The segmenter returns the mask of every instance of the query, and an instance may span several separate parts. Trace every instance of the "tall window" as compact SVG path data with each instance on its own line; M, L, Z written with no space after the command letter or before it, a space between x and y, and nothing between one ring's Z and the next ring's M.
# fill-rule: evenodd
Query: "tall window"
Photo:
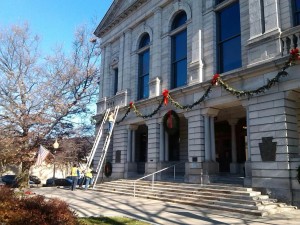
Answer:
M171 79L171 88L174 88L186 85L187 81L187 32L186 28L184 29L179 31L172 36L171 45L171 70L172 68L171 74L172 72ZM176 30L176 29L186 25L187 16L185 12L181 11L174 19L174 20L172 24L172 30Z
M294 14L293 12L294 22L294 26L300 25L300 0L293 0L293 6Z
M114 95L117 93L118 89L118 68L114 69Z
M145 34L142 38L139 45L139 61L138 80L138 99L142 99L150 97L149 96L149 74L150 54L149 46L150 42L150 38L148 34Z
M239 3L237 2L219 11L218 18L218 54L219 72L221 73L225 72L241 67L242 64L241 59L241 41L240 20L240 16Z

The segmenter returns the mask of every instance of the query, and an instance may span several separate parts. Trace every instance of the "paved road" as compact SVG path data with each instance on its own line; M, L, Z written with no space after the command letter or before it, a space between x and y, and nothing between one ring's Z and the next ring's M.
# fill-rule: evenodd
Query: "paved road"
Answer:
M175 225L181 225L185 224L194 225L206 225L210 224L237 225L243 224L252 225L264 224L265 225L287 225L289 224L300 225L300 210L296 210L284 213L285 214L278 214L267 217L258 217L239 214L185 205L165 202L140 198L136 198L128 196L122 196L114 194L107 194L90 190L87 191L78 189L75 191L71 191L67 189L52 187L43 187L41 188L32 188L31 191L37 194L40 194L50 198L56 197L66 201L77 213L79 217L98 216L125 216L149 222L150 224Z

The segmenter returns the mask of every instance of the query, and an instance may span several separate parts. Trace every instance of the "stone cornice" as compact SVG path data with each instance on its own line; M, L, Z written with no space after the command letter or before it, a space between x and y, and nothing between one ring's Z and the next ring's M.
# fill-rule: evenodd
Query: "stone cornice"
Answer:
M114 5L110 6L113 8L109 9L109 10L96 29L94 33L96 36L100 38L102 36L111 29L117 25L122 21L128 17L130 15L138 8L146 2L149 0L137 0L134 2L120 14L118 16L114 17L113 13L118 2L115 3L115 7Z

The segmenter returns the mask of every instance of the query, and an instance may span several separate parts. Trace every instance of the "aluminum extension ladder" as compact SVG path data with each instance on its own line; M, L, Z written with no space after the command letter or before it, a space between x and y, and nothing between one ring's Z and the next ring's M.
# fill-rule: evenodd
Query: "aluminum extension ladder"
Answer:
M99 143L103 132L103 128L105 123L106 123L110 110L110 108L108 108L105 113L99 129L93 145L90 155L89 154L88 160L86 166L86 170L90 168L91 164L97 149Z
M112 125L111 130L106 137L103 147L99 162L98 163L96 170L97 175L96 176L93 183L92 188L94 188L95 184L96 184L104 162L107 152L110 142L113 129L114 129L115 122L118 114L119 108L119 106L116 106L114 109L114 119ZM96 149L98 145L99 144L97 144Z

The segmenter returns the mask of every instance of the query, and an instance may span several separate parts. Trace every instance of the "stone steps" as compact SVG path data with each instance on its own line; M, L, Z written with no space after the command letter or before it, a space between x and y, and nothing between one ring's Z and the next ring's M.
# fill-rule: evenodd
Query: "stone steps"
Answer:
M233 186L229 185L213 184L206 185L182 183L160 182L156 181L152 187L151 181L137 181L134 192L134 180L117 180L98 184L97 184L93 190L102 192L133 196L142 198L153 199L167 202L171 202L191 205L240 213L259 216L263 216L286 210L291 210L295 208L282 203L277 203L276 199L270 199L268 195L263 195L259 192L252 190L253 189L234 185Z

